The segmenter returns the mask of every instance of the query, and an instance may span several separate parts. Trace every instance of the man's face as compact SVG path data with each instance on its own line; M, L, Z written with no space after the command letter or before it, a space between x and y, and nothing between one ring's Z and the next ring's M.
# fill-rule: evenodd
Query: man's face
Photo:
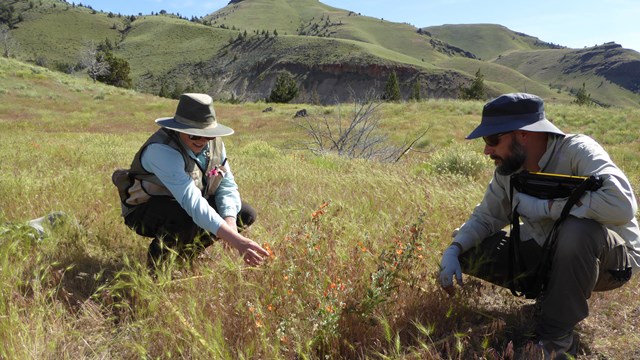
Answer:
M508 175L512 174L521 168L526 161L527 155L525 148L518 141L514 132L495 135L484 138L486 144L485 147L485 154L490 156L496 166L496 171L501 175Z

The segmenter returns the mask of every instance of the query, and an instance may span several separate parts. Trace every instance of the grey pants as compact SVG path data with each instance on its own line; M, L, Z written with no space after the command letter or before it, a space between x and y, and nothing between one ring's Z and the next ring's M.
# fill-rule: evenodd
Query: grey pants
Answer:
M577 218L569 216L562 224L553 253L546 287L540 299L541 311L537 319L537 335L547 338L557 338L571 332L576 324L588 316L588 300L593 291L605 291L621 287L627 281L615 275L614 271L624 269L631 264L631 258L625 246L624 240L617 234L594 220ZM460 256L461 265L464 272L503 287L507 287L509 258L507 245L508 233L500 232L495 234ZM521 258L527 270L515 276L529 276L536 268L542 253L541 247L533 240L521 242L520 247Z

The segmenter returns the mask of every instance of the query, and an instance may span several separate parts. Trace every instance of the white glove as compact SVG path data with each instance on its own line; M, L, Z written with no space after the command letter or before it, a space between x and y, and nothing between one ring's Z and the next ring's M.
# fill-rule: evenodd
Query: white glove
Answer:
M453 286L452 278L455 275L458 284L462 286L462 271L460 263L457 257L460 255L461 249L457 246L451 245L444 251L441 262L440 266L441 270L439 278L440 283L443 288L447 288Z
M521 216L526 218L533 222L536 222L545 219L551 219L556 220L559 216L559 214L552 214L550 207L550 200L541 199L522 193L515 193L513 200L514 208L518 211Z

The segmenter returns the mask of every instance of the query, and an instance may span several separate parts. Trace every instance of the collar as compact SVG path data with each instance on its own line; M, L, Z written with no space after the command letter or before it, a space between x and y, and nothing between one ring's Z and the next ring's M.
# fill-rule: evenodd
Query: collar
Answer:
M545 168L549 163L561 141L564 137L564 135L555 134L549 133L547 144L547 148L545 152L541 158L538 163L541 172L545 172Z

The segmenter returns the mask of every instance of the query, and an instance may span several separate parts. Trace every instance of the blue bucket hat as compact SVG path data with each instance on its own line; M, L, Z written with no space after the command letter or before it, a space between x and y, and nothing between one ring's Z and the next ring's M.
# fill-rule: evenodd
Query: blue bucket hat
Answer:
M548 120L545 116L543 99L535 95L524 93L511 93L502 95L490 101L484 106L482 115L481 124L472 131L465 139L471 139L518 130L522 130L536 132L547 132L562 135L566 135Z

